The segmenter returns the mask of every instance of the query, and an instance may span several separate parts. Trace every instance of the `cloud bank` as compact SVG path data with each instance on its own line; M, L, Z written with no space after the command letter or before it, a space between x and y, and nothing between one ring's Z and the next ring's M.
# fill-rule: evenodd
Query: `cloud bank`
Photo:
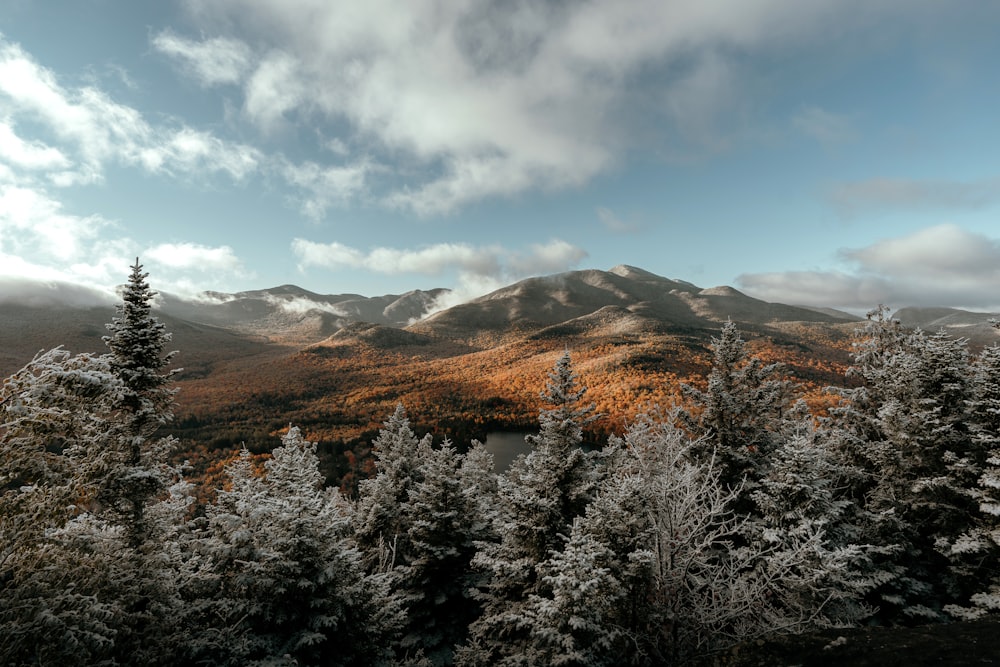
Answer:
M335 270L342 269L361 269L384 274L408 273L426 275L440 275L450 272L458 273L458 284L447 294L442 296L429 311L434 312L485 294L512 282L529 276L566 271L574 267L588 255L585 250L565 241L556 239L543 244L532 244L525 250L512 250L499 245L477 246L461 243L441 243L413 249L378 247L365 251L335 242L319 243L302 239L294 239L291 249L298 258L300 269L319 267Z
M1000 239L965 230L951 223L923 229L906 236L885 239L863 248L840 250L840 259L854 266L852 271L810 271L744 274L737 278L738 284L749 293L766 300L795 304L838 307L860 312L868 310L881 302L892 307L949 305L954 307L1000 312Z
M202 34L197 39L166 30L154 36L150 45L201 86L239 86L241 117L267 134L285 127L323 124L332 146L363 149L337 168L353 178L347 194L376 190L381 203L425 215L447 213L484 198L580 186L620 164L629 150L653 141L667 151L719 150L731 143L752 111L752 77L744 76L747 56L770 54L826 38L831 23L843 26L875 21L897 9L896 2L751 0L733 4L624 0L620 2L556 3L543 0L491 3L379 0L362 3L318 3L313 0L190 0L184 5ZM851 136L849 118L811 107L794 120L799 129L826 143ZM300 207L311 216L321 217L331 202L307 184Z

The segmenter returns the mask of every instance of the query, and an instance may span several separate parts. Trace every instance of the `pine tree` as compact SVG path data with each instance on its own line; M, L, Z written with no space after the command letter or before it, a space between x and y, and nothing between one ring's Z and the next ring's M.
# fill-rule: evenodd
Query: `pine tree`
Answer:
M470 641L456 656L458 664L532 664L528 652L531 642L528 617L531 596L550 597L551 587L539 568L554 553L562 550L575 518L582 515L594 495L599 479L595 454L582 451L582 428L592 416L593 407L579 405L586 390L578 383L568 352L557 361L541 394L550 407L540 410L540 433L526 437L533 448L527 455L520 456L499 480L496 527L499 541L483 543L474 561L487 575L488 582L482 594L483 614L470 628Z
M431 451L431 435L418 440L411 428L403 404L398 404L393 413L386 421L372 446L375 456L376 474L374 478L362 481L359 486L359 497L354 526L355 536L363 551L369 571L392 570L395 566L409 561L408 520L403 511L403 506L407 501L413 488L422 481L421 465Z
M80 551L66 548L65 528L81 511L82 484L76 473L80 462L66 454L83 442L100 441L114 416L113 402L118 392L118 383L105 358L86 354L74 355L60 348L41 353L3 383L0 393L0 458L5 462L0 471L0 661L4 664L99 662L112 654L115 634L114 606L97 597L103 561Z
M190 589L199 595L189 602L188 622L193 626L187 659L215 664L380 664L387 659L389 640L401 621L384 575L365 575L360 555L350 535L350 504L334 489L323 489L315 444L305 440L297 428L291 427L266 463L263 477L254 474L246 449L239 460L227 468L232 482L231 489L219 491L217 501L207 508L207 524L198 548L207 560L197 575L199 581Z
M480 516L480 499L469 493L461 469L463 459L447 439L440 448L425 452L421 470L421 481L414 486L401 510L407 524L408 560L399 567L400 580L396 587L404 602L408 624L400 645L402 655L422 655L436 665L452 663L455 648L464 642L469 624L479 615L479 604L469 593L478 580L470 567L477 541L487 538L486 525Z
M176 445L172 438L154 438L156 430L172 419L172 403L175 390L169 387L170 377L178 371L163 371L175 354L164 350L172 336L151 312L155 292L151 290L137 258L123 292L123 301L117 308L118 315L107 327L111 334L105 337L112 373L121 381L122 389L116 404L120 414L113 432L109 432L101 445L88 452L90 482L96 489L96 500L127 532L130 545L137 550L150 536L150 528L145 517L147 506L164 492L176 475L166 464L168 454Z
M719 337L713 339L713 363L705 390L682 384L682 393L693 405L680 414L681 421L694 435L698 444L695 453L704 460L714 460L724 484L730 489L741 488L748 494L754 491L767 470L768 458L776 443L775 433L780 429L780 418L788 402L789 382L775 378L781 368L781 364L764 364L759 358L747 356L745 343L734 323L727 320Z

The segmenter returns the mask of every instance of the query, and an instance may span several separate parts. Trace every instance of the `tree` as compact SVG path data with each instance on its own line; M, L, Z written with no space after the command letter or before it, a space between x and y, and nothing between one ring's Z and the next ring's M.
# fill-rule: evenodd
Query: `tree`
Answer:
M387 646L399 623L398 608L389 593L388 582L383 575L367 575L350 531L351 507L336 489L323 489L315 444L304 439L298 428L291 427L265 465L265 475L255 475L245 448L240 459L228 467L232 488L220 491L216 502L207 508L207 521L198 547L207 559L198 576L189 622L194 627L188 659L216 664L379 664L388 658Z
M529 649L532 644L530 628L532 597L550 597L552 583L540 567L552 554L562 550L575 518L581 516L594 495L599 479L596 453L582 451L582 428L592 417L593 407L579 405L586 389L579 385L568 352L559 357L541 395L550 407L540 410L539 433L525 438L533 448L527 455L520 456L500 478L498 486L496 529L500 541L482 543L473 563L487 575L487 583L481 594L484 614L470 626L470 642L455 656L459 664L530 664Z
M359 498L354 523L355 536L364 553L369 571L390 570L397 564L409 562L408 521L402 510L412 490L422 479L421 464L431 452L431 435L418 440L411 428L403 405L399 403L384 424L372 446L375 457L376 476L359 484Z
M705 390L682 384L682 393L693 405L679 414L681 422L696 438L696 454L704 460L713 460L723 483L729 489L741 488L748 494L754 491L767 470L768 456L778 442L775 435L780 429L780 418L788 402L789 382L775 378L781 368L780 364L765 364L755 357L748 357L742 337L733 321L726 321L719 337L713 339L713 363ZM751 505L744 502L745 510Z
M0 661L6 664L98 662L112 653L115 635L114 606L97 597L102 561L66 547L65 526L82 511L83 490L77 471L81 462L67 454L79 450L79 443L101 441L115 413L112 406L119 389L117 378L112 374L106 358L87 354L75 355L57 347L39 355L4 382L0 394L0 458L5 462L0 472Z
M777 633L794 633L823 625L821 610L831 592L826 569L833 561L818 561L815 554L824 548L824 536L820 526L807 524L794 539L752 540L756 522L734 511L734 502L743 490L723 483L713 460L692 455L699 448L674 422L646 416L637 421L612 446L619 450L620 465L601 490L612 503L593 503L584 521L605 527L592 533L614 553L617 564L610 567L619 583L628 582L632 591L646 590L646 597L624 595L628 603L615 617L639 650L632 661L638 664L670 664L719 651L740 642ZM615 517L627 516L628 530L615 529ZM595 522L597 510L608 518Z
M103 337L108 350L111 372L120 380L122 388L115 405L121 415L115 421L115 429L107 434L102 443L87 454L89 482L96 490L96 502L126 529L131 547L138 549L150 536L145 514L147 506L166 490L176 473L166 463L168 454L176 444L171 438L153 438L157 429L172 419L172 403L175 390L169 387L170 377L178 370L163 372L175 353L164 350L172 336L151 312L152 303L156 293L151 290L137 258L123 292L123 302L116 307L118 316L107 325L110 335Z
M400 647L402 655L422 654L434 664L452 664L454 648L464 642L469 624L479 615L479 603L469 595L478 580L470 564L476 551L476 542L489 537L488 527L481 517L481 499L469 492L467 472L462 470L463 459L447 440L441 447L424 453L420 481L412 489L401 510L407 525L408 558L398 569L400 577L397 588L404 600L407 622Z

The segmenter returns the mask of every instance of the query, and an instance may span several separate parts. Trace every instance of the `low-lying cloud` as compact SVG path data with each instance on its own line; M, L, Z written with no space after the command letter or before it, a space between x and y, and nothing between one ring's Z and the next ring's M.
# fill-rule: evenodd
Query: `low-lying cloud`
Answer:
M737 278L737 283L753 296L767 300L795 304L837 307L861 313L882 302L892 307L945 305L976 310L1000 311L1000 240L949 223L920 230L905 236L882 240L863 248L841 249L839 258L853 266L853 270L831 271L808 271L743 274Z
M529 245L525 250L512 250L499 245L475 246L464 243L442 243L411 249L379 247L364 251L337 242L321 243L295 238L292 248L302 270L312 267L321 267L333 270L351 268L386 274L410 273L436 276L452 272L457 273L457 283L430 307L427 314L476 298L512 282L529 276L566 271L575 267L588 254L584 249L557 238L546 243Z

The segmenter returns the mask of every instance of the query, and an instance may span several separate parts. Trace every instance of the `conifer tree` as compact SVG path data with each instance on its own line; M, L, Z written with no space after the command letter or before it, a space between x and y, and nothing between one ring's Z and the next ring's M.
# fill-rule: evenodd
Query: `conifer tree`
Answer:
M0 477L0 664L99 662L112 654L115 634L114 605L98 598L104 560L66 546L65 527L79 512L83 489L77 472L80 462L66 453L82 442L100 442L114 415L113 403L118 391L118 379L111 373L106 358L87 354L73 355L62 348L38 354L29 364L6 380L0 390Z
M532 664L528 654L531 645L529 611L531 596L551 597L551 585L539 567L554 553L562 550L575 518L582 515L594 495L598 479L596 456L581 449L583 427L591 417L593 406L581 406L580 402L586 390L580 386L568 352L557 361L541 394L549 406L541 410L539 434L526 437L533 449L526 455L519 456L499 480L498 489L496 529L500 541L483 543L474 560L489 578L482 596L484 614L470 626L470 642L456 655L459 664Z
M240 459L227 468L232 483L207 510L207 524L199 549L208 560L200 571L187 622L193 626L187 659L215 664L325 664L334 665L379 664L388 659L388 642L399 625L398 608L390 594L384 575L366 575L350 532L350 506L335 489L323 489L315 444L304 439L298 429L292 426L264 465L264 476L255 475L245 449Z
M169 386L171 376L178 371L164 371L175 353L164 351L172 336L151 312L155 292L151 290L137 258L123 292L122 303L117 306L118 315L107 326L110 334L104 337L112 373L120 380L122 388L116 404L119 414L115 428L100 445L87 452L89 481L96 490L96 500L107 515L125 528L130 546L137 549L150 537L150 529L145 516L147 506L166 490L176 473L167 466L167 458L176 443L170 438L155 438L157 428L171 420L174 389Z
M408 560L400 564L397 591L401 593L407 620L400 646L402 655L422 655L434 665L452 664L454 649L465 641L469 624L479 615L479 603L470 596L477 579L471 567L477 541L488 537L481 515L480 499L469 493L461 467L463 460L447 439L441 447L425 452L421 468L421 481L414 486L401 510L407 524Z
M689 385L681 385L683 393L693 406L680 414L680 419L696 438L697 445L694 453L704 460L714 460L722 481L729 489L742 488L746 494L752 493L767 470L768 456L776 445L782 411L787 407L789 383L776 377L781 368L780 364L764 364L759 358L747 356L745 343L734 322L726 321L718 338L712 338L713 362L705 391Z
M408 518L404 515L403 508L415 486L422 481L421 465L431 451L431 434L419 440L412 430L403 405L398 403L393 413L385 422L372 446L375 457L376 476L359 484L359 498L354 523L355 536L364 554L369 571L388 570L409 561Z

